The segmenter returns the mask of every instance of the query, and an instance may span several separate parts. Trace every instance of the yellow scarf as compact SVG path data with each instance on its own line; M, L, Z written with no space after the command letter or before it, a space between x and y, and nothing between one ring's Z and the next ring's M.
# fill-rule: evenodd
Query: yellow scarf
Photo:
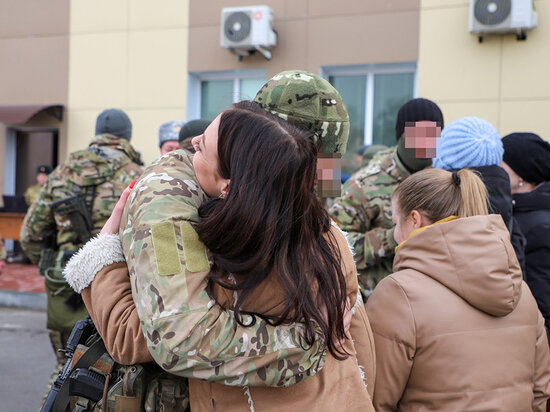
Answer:
M452 215L448 217L447 217L429 225L414 229L405 240L403 240L400 244L395 247L395 252L410 238L426 229L439 223L449 222L458 218L458 216Z

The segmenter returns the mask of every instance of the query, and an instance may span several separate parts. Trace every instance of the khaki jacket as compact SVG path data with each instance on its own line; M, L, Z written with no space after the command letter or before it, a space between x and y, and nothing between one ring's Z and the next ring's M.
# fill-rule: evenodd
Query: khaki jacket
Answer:
M288 388L231 387L193 379L189 379L192 411L219 411L248 410L254 403L256 410L303 410L312 406L317 411L374 411L371 400L374 389L375 371L374 340L358 290L356 270L351 252L342 233L337 228L332 229L342 256L343 269L351 302L355 302L349 334L351 339L346 340L345 349L353 355L344 361L338 361L329 354L322 370L316 375ZM125 262L117 262L103 267L95 276L92 282L81 293L86 306L112 357L120 363L127 364L148 362L153 360L142 332L138 315L132 296L130 280ZM252 307L246 309L274 313L280 310L278 295L273 293L276 281L261 284L257 294L258 298L250 303ZM228 307L233 305L233 293L218 287L214 292L219 303Z
M351 302L356 302L355 310L347 339L344 346L347 352L351 354L346 360L338 361L329 353L324 367L319 373L297 384L285 388L241 387L226 386L190 378L190 398L192 411L275 411L374 411L370 397L365 385L372 390L375 368L375 358L373 336L358 289L357 274L350 249L342 232L334 227L332 231L342 258L342 270L346 278L347 294ZM270 276L255 290L253 298L248 300L244 308L248 311L272 315L280 314L283 307L281 289L276 276ZM225 307L232 307L234 300L233 291L215 285L213 293L216 301Z
M430 226L404 241L397 251L394 263L394 273L379 284L367 302L367 312L375 338L377 361L377 372L374 400L376 410L428 411L546 411L546 399L550 396L550 356L542 317L520 271L507 229L499 214L458 219Z

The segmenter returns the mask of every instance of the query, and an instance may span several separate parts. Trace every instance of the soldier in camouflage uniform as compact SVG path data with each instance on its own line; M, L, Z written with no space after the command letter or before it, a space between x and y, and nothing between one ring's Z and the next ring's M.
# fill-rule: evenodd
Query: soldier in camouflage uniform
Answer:
M227 385L278 386L292 384L317 371L323 365L325 354L322 342L305 353L300 349L299 340L301 325L271 327L259 318L251 328L242 328L235 322L232 311L223 311L207 294L206 287L210 264L208 252L198 239L195 229L198 222L198 207L207 197L196 181L190 158L184 151L175 151L160 158L147 169L131 193L123 219L120 232L124 251L107 260L116 262L128 257L129 274L128 287L132 290L133 300L124 311L124 318L131 318L137 310L144 336L135 336L136 341L142 339L157 362L166 370L174 374L216 381ZM339 93L328 83L312 73L295 71L282 73L274 77L258 93L255 101L264 101L272 112L304 128L314 130L321 149L329 153L345 151L350 122ZM65 273L73 286L79 284L88 307L94 306L90 295L102 296L101 289L108 290L105 279L113 278L116 272L107 266L101 272L110 272L108 276L99 276L92 282L94 276L77 274L79 263L86 260L82 255ZM112 355L127 362L144 361L144 358L128 357L116 350L124 345L113 336L111 342L108 328L102 313L109 314L117 310L118 302L113 302L113 308L102 306L90 310L94 322L105 339L107 348ZM276 101L272 88L288 92L284 100ZM374 365L366 365L366 373L370 381L374 381ZM296 96L289 104L289 96ZM149 393L147 399L156 398ZM79 279L87 279L84 285ZM305 98L309 104L302 103Z
M92 236L98 233L111 214L113 208L125 187L133 180L141 175L143 165L139 153L134 150L129 141L131 134L131 122L125 113L116 109L109 109L99 114L96 124L96 135L87 149L71 153L63 164L59 166L50 174L37 199L29 209L22 225L20 237L21 246L32 263L39 266L41 274L45 276L48 301L48 313L47 326L50 331L50 337L57 359L59 369L67 359L58 350L64 347L75 321L83 319L87 316L87 312L80 298L66 283L61 272L71 255L81 247Z
M431 158L416 158L414 147L405 147L405 127L412 122L427 121L437 122L443 127L443 115L438 106L430 100L419 98L405 103L399 110L396 123L396 132L397 146L377 152L369 164L352 175L344 184L342 196L334 202L329 211L332 217L344 231L348 233L348 238L354 250L355 261L359 274L359 283L363 296L366 300L378 282L392 272L394 250L397 245L393 237L394 225L391 218L391 197L398 184L410 175L431 165Z
M39 165L36 170L36 179L37 183L31 186L25 191L24 195L25 201L28 207L29 207L35 202L42 187L46 182L48 176L52 171L51 166L47 165Z
M317 192L321 198L339 197L341 190L341 156L345 153L349 134L349 118L347 110L339 93L329 82L312 73L296 70L280 72L269 80L259 91L254 99L265 110L278 116L301 129L312 132L318 146L318 169Z

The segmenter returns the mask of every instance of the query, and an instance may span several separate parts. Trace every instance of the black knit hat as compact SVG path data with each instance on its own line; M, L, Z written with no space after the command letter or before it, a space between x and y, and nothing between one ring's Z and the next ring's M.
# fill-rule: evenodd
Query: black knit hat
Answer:
M417 98L408 101L398 110L396 125L396 140L398 140L403 134L407 122L430 121L438 122L443 130L444 124L443 114L437 104L430 100L423 98Z
M132 124L129 118L125 112L119 109L106 109L97 118L95 132L96 135L103 134L111 134L129 141L131 139L132 131Z
M179 134L179 142L181 142L187 138L197 136L203 134L206 129L211 122L207 120L197 119L196 120L192 120L188 122L180 129Z
M518 175L527 182L535 184L546 181L550 181L550 143L544 140L534 133L521 132L507 135L502 140L504 151L503 161Z

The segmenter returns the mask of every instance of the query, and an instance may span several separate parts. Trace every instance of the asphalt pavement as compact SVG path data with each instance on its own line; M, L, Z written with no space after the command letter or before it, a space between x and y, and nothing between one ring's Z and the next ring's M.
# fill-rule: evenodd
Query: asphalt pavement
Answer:
M0 307L0 412L14 412L39 411L40 402L50 376L55 366L55 357L50 343L46 325L46 312L12 308Z

